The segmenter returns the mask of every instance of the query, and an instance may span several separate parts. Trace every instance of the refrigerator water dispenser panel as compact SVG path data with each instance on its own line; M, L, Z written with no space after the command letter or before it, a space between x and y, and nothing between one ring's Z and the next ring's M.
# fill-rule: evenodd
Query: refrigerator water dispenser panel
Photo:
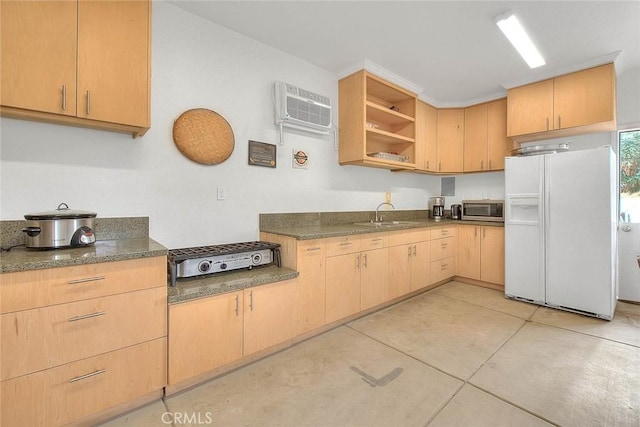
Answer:
M512 195L507 195L507 216L506 221L508 224L531 225L538 225L540 216L539 194L514 194Z

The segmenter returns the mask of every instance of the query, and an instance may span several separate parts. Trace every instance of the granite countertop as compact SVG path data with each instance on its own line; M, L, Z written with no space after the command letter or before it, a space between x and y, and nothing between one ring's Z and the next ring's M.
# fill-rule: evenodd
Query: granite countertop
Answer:
M43 250L27 249L23 247L17 247L0 254L0 273L4 273L61 267L68 266L117 261L139 258L162 256L167 255L167 248L152 239L140 237L140 238L109 240L100 240L90 246L49 250Z
M259 266L249 269L237 270L190 278L178 279L177 283L175 287L168 286L168 300L169 304L177 303L186 301L244 289L267 284L296 278L299 274L297 271L290 269L270 264L271 265Z
M308 226L296 225L292 226L280 225L261 227L260 231L270 233L293 237L299 240L304 240L351 235L384 232L388 232L429 227L438 227L456 224L484 226L505 227L503 222L457 220L447 219L438 221L427 219L409 219L401 221L410 222L389 226L379 226L357 225L352 223L342 224L312 225Z

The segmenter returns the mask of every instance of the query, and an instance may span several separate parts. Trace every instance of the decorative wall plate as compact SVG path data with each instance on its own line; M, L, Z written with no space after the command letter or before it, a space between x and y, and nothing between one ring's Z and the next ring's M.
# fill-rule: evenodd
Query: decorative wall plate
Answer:
M211 110L199 108L185 111L175 120L173 128L173 137L176 147L188 158L198 163L209 165L223 162L230 156L234 148L234 135L231 126L221 115Z

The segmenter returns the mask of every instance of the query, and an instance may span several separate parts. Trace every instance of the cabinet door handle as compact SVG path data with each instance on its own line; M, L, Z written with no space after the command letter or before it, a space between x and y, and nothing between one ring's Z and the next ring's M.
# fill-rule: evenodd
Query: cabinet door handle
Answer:
M484 170L484 162L485 161L481 160L481 170Z
M426 169L429 169L429 162L427 159L426 164Z
M448 234L448 230L441 230L441 235L443 236L447 236Z
M371 241L375 242L380 241L384 239L381 238L376 238Z
M75 377L69 380L69 383L72 383L86 379L99 375L106 373L106 369L102 369L83 375Z
M442 242L441 247L442 249L446 249L448 245L448 243L444 242Z
M488 164L488 169L491 169L492 167L492 163L491 159L489 159Z
M88 117L90 115L91 103L90 92L91 91L87 90L86 95L86 113Z
M98 317L102 316L106 314L107 313L103 311L101 312L96 312L84 315L77 316L69 318L67 322L73 322L86 319Z
M558 129L561 129L561 117L562 116L558 115Z
M319 247L314 247L312 248L307 248L306 250L307 252L316 251L322 249Z
M105 278L105 276L94 276L96 277L91 277L87 278L77 279L69 281L68 284L72 285L75 284L84 283L93 281L97 281L104 280Z
M360 269L360 255L356 255L356 259L355 257L356 263L356 268Z
M237 295L235 299L235 308L236 316L239 316L239 296Z
M414 245L413 248L413 254L415 257L417 252L416 248L416 245Z
M367 253L363 254L363 267L366 268L367 268L367 254L365 254Z
M483 241L486 236L486 228L481 229L483 230L483 233L482 235Z
M442 264L441 266L441 270L446 270L448 268L448 264Z
M411 246L408 246L408 258L410 258L412 254L412 250Z
M438 170L441 171L441 162L439 162L438 166Z
M253 311L253 294L251 290L250 293L250 304L249 302L250 311Z
M62 87L62 110L65 111L66 111L66 85L63 84Z
M340 246L348 246L352 244L352 242L342 242L341 241Z
M549 119L547 116L546 121L546 130L549 130Z

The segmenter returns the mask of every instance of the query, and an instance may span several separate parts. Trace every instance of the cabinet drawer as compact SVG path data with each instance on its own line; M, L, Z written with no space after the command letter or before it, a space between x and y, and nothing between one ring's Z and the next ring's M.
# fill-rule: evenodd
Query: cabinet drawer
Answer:
M454 237L456 234L456 228L457 227L453 226L451 227L433 228L429 231L431 231L431 235L430 236L432 240L434 239L438 239L450 237Z
M41 426L55 426L64 425L160 389L166 385L166 337L68 364L2 382L0 391L2 396L0 425L4 427Z
M456 271L455 258L453 257L449 257L447 258L431 262L431 283L439 282L439 281L447 279L454 276Z
M386 247L388 238L386 233L376 233L372 234L368 234L361 237L361 243L360 245L361 251L365 251L373 249L378 249Z
M7 273L1 275L2 280L0 286L0 313L4 313L82 300L155 287L166 287L166 272L167 266L166 256L157 257L56 268Z
M312 240L306 240L296 241L296 245L297 257L313 256L320 253L323 258L325 255L325 243L324 239L316 239ZM294 269L298 266L293 267L289 267Z
M360 251L361 243L360 236L343 236L339 237L330 238L326 239L326 253L325 251L327 257L340 255L345 254L358 252Z
M396 246L430 240L430 232L428 228L423 230L418 230L391 232L388 236L388 246Z
M448 238L433 240L430 242L431 246L430 248L431 260L438 260L454 256L456 249L456 243L453 237Z
M166 336L167 293L165 288L156 288L42 308L11 313L0 316L0 327L2 343L0 350L0 380L11 378L60 365L160 337Z

